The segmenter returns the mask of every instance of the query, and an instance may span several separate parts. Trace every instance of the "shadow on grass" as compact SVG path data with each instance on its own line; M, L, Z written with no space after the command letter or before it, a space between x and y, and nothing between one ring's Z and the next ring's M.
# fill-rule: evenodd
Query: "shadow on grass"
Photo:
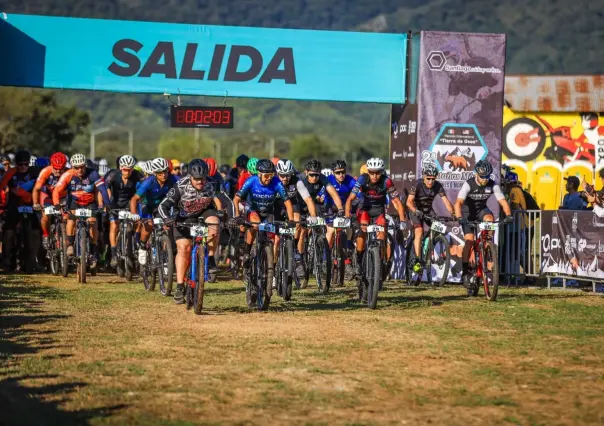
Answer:
M55 336L58 330L47 325L72 317L64 314L54 314L44 309L48 300L63 298L60 291L33 281L24 282L20 276L0 276L0 408L0 425L74 425L87 424L89 419L108 416L125 405L87 409L76 411L65 411L59 406L67 400L69 394L80 390L88 384L79 382L71 382L61 383L61 376L46 374L52 366L51 360L72 357L67 353L49 355L45 355L40 352L59 346ZM22 382L26 380L54 381L58 383L29 386ZM41 331L35 327L43 324L47 328Z

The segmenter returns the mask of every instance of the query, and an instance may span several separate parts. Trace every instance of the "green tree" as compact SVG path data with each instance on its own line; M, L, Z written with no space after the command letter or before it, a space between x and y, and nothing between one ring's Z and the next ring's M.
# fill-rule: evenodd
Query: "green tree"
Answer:
M188 131L175 132L165 133L160 139L158 146L158 155L162 157L172 159L174 158L183 161L189 161L194 158L201 158L215 156L215 141L204 135L200 135L198 140Z
M335 154L335 150L333 149L331 144L314 134L307 134L295 137L292 141L289 157L299 168L308 161L313 158L324 162L332 159Z

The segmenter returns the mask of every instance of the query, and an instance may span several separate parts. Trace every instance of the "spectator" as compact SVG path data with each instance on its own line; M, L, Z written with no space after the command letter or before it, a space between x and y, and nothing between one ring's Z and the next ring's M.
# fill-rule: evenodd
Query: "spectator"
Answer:
M604 218L604 187L600 191L591 195L587 192L586 195L587 201L592 204L594 214L601 218Z
M578 191L580 185L580 181L578 177L574 176L571 176L567 178L563 178L567 181L566 186L567 194L564 195L562 206L560 206L560 209L567 210L585 210L587 206L586 202Z

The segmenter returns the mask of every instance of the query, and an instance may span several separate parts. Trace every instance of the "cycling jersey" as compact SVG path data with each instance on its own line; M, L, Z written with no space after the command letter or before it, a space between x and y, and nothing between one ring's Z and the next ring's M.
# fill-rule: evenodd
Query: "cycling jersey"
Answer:
M424 179L419 179L416 184L411 187L409 191L410 195L415 195L414 201L416 208L424 213L430 213L432 210L433 202L437 195L442 197L446 197L446 193L444 188L440 182L435 181L433 187L428 189L423 180Z
M487 201L493 194L498 201L505 199L505 197L499 185L495 183L492 179L489 179L488 183L484 186L479 185L474 176L465 182L456 197L464 201L464 206L467 206L468 212L470 216L476 216L481 211L487 208Z
M131 199L137 191L137 183L144 180L144 176L140 172L133 170L125 184L123 181L122 171L113 168L105 177L105 182L108 189L111 190L111 209L122 209L128 207Z
M225 188L227 193L231 199L234 198L236 192L238 188L237 188L239 173L237 167L230 170L225 179Z
M252 175L248 170L244 170L243 172L239 173L238 177L237 186L237 190L240 191L245 183Z
M325 203L326 201L326 188L330 187L332 186L327 177L323 175L319 175L316 183L310 183L307 176L302 177L303 175L301 177L304 185L308 191L309 194L312 198L317 208L317 215L321 212L326 205ZM298 202L303 213L307 214L308 210L306 205L302 198L300 193L298 191Z
M165 219L169 218L172 207L177 213L176 221L184 221L188 219L196 219L208 210L212 205L215 194L213 190L213 186L208 182L199 190L192 185L190 175L179 180L168 192L165 198L159 205L158 211L161 217Z
M361 210L369 210L378 207L383 209L384 206L388 204L388 196L391 198L398 197L399 195L391 179L384 175L380 176L379 180L375 184L370 182L369 175L367 174L362 174L357 181L352 191L355 195L363 194L363 200L360 206Z
M301 179L297 176L291 176L287 185L283 185L286 191L287 197L293 204L296 210L299 205L300 201L310 197L310 195L306 187ZM279 193L276 198L275 202L278 208L285 209L284 200ZM303 200L302 203L305 204ZM300 195L298 198L298 194Z
M83 177L78 177L76 169L69 169L61 176L53 191L52 197L54 205L59 205L61 196L66 192L69 198L70 209L74 209L81 206L88 206L96 204L96 193L95 188L102 194L103 202L107 207L110 202L104 181L97 171L87 167Z
M339 196L343 206L345 204L357 181L350 175L346 175L344 181L341 183L339 183L334 175L329 175L328 180L335 189ZM328 197L327 204L331 205L335 203L328 194L325 195Z
M223 178L221 174L217 172L212 176L208 176L207 180L209 184L211 184L213 188L214 192L218 192L225 191L225 183Z
M236 194L243 200L245 200L249 194L250 209L264 214L268 213L272 214L274 211L274 204L277 194L284 200L288 199L286 191L283 185L276 175L266 186L261 183L258 176L254 175L247 180L241 189Z
M141 198L141 204L150 210L156 209L173 186L177 183L178 179L173 175L169 174L166 181L162 187L156 178L153 174L145 179L136 190L136 194Z
M8 205L19 206L32 204L32 191L36 180L40 172L39 169L31 167L24 173L18 173L16 167L14 168L10 168L4 175L0 183L0 190L4 190L7 186L10 190L8 198Z

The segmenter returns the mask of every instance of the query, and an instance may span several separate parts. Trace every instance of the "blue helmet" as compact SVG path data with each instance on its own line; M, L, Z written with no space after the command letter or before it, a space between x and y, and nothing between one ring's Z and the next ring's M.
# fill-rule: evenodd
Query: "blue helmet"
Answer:
M35 160L35 167L40 168L38 169L43 169L49 166L50 164L50 162L48 158L46 157L40 157Z

